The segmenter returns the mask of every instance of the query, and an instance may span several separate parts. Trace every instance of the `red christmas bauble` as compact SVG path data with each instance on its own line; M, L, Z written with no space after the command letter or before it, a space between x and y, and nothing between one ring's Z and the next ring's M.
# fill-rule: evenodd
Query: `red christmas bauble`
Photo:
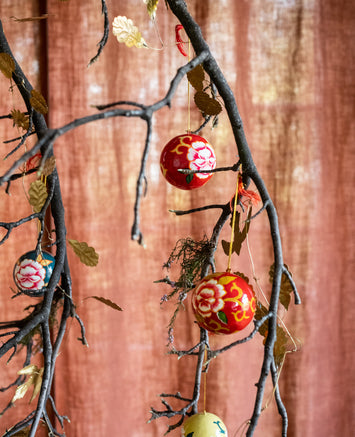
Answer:
M196 173L187 175L178 171L178 169L203 170L213 170L216 166L216 157L213 149L206 139L200 136L192 134L183 134L175 137L166 144L161 154L160 161L161 170L166 180L171 184L181 189L189 190L197 188L203 185L212 177L213 173Z
M197 321L199 325L211 332L219 334L231 334L240 331L246 327L253 319L256 307L256 301L253 289L244 279L237 275L227 272L209 274L197 284L192 293L192 307Z

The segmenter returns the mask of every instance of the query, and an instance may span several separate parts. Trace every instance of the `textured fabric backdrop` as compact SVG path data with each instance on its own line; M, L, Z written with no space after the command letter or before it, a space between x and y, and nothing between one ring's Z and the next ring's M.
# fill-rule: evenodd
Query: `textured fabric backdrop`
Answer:
M289 414L289 437L350 436L354 427L353 329L354 303L354 198L354 65L355 9L351 0L237 1L196 0L187 2L237 98L253 157L278 209L285 261L294 275L303 303L299 308L291 305L285 321L301 350L287 356L280 378L280 389ZM189 236L198 239L210 234L219 213L213 211L175 218L168 209L186 209L210 203L224 203L233 196L235 174L217 174L205 187L195 192L182 192L166 184L159 172L159 154L165 142L186 129L187 81L182 82L170 110L166 108L155 116L152 147L148 162L148 194L142 203L142 227L147 249L130 240L136 182L145 135L145 124L137 119L110 119L77 129L56 141L55 150L65 205L68 237L87 242L101 255L99 265L94 269L84 266L70 253L74 300L86 327L89 349L77 342L80 332L77 322L71 322L58 360L53 392L59 412L71 418L65 429L68 437L105 436L159 437L165 433L167 423L164 419L148 424L150 406L160 407L157 394L181 392L182 396L191 396L195 362L190 358L178 360L166 354L167 327L174 305L159 306L160 298L168 289L152 282L167 274L161 269L177 239ZM164 50L140 50L119 45L112 35L99 61L88 69L86 65L95 52L103 27L99 0L78 2L1 0L0 13L12 50L34 86L41 89L49 104L48 126L57 127L95 110L90 106L125 99L149 104L163 97L176 70L186 61L174 47L174 27L177 21L160 1L157 25L165 45ZM207 379L207 409L223 418L232 436L251 415L262 358L262 339L258 335L253 341L228 352L212 362ZM0 280L0 321L20 317L30 299L20 298L11 301L12 266L19 255L35 246L37 226L33 223L15 231L9 241L1 247ZM262 215L252 224L249 239L256 275L266 294L269 290L268 269L273 260L266 216ZM137 24L151 47L160 47L141 0L108 2L110 17L126 15ZM215 148L220 166L236 162L236 149L227 119L222 114L218 129L202 131ZM0 221L15 220L30 212L21 182L13 183L10 197L1 192ZM198 339L198 331L188 304L185 312L179 315L174 346L188 350ZM255 437L280 437L281 422L272 401L261 417ZM0 418L0 431L4 431L31 410L26 398ZM9 82L1 77L1 114L6 114L21 101L16 93L9 93ZM6 356L0 366L0 386L7 385L22 366L23 356L6 367ZM253 274L247 251L244 247L239 258L233 258L233 269ZM125 310L120 313L84 297L101 295L118 303ZM14 22L10 17L36 16L48 12L47 24ZM15 136L9 120L0 123L1 141ZM226 259L219 247L216 268L225 269ZM231 339L211 337L211 347L220 347ZM0 408L12 398L14 391L0 395ZM201 121L197 110L192 109L193 128ZM11 146L2 145L2 158ZM229 239L229 229L225 229L221 238ZM268 384L265 401L272 392ZM0 163L2 172L6 167L7 161Z

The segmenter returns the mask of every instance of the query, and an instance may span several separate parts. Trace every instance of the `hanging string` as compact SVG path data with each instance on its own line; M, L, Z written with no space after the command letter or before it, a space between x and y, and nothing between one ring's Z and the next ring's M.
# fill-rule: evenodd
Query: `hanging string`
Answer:
M204 377L204 388L203 405L203 411L206 412L206 406L207 388L207 370L205 366ZM204 358L205 363L207 363L207 348L205 343Z
M227 270L225 271L230 272L231 270L231 261L232 251L234 239L234 233L236 217L236 210L238 199L239 178L239 172L238 174L236 188L234 199L233 211L232 222L231 236L229 249L228 262Z
M187 91L188 97L188 111L187 128L187 132L190 133L191 131L191 123L190 116L191 118L190 101L190 83L188 80L188 93ZM188 41L188 63L190 60L190 50L191 46L190 39Z

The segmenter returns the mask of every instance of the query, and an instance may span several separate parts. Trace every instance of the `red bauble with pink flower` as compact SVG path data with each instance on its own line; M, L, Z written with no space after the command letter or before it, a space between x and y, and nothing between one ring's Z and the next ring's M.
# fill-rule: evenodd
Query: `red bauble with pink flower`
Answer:
M160 162L161 170L166 180L171 184L181 189L188 190L194 189L202 186L212 177L213 173L204 173L203 170L213 170L216 166L216 157L213 149L206 139L200 136L192 134L185 134L176 136L168 142L161 153ZM180 169L198 170L202 173L185 174L178 171Z
M240 276L227 272L209 274L197 284L192 293L192 307L198 324L203 328L211 332L221 334L231 334L240 331L246 327L253 319L256 307L256 302L253 290L249 284Z

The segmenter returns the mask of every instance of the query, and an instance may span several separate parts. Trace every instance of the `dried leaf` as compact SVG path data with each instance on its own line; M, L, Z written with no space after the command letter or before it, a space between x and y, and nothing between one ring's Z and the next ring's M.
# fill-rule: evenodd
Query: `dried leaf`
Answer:
M56 160L55 156L50 156L52 157L47 158L42 168L43 169L40 169L38 173L39 176L43 174L45 176L49 176L54 170L56 166Z
M40 212L48 196L46 185L40 180L35 180L37 181L32 182L29 189L28 193L30 198L29 202L32 206L35 213L36 213Z
M219 102L208 95L206 92L202 91L197 91L194 97L194 100L196 105L204 114L211 115L215 115L219 114L222 110L222 108Z
M159 0L143 0L147 7L147 10L150 17L153 21L155 19L156 13L157 8Z
M30 432L31 427L29 426L19 431L14 434L12 434L12 437L28 437Z
M112 25L113 27L113 33L117 38L118 42L124 43L129 47L135 46L136 48L148 47L137 27L133 24L132 20L124 16L115 17Z
M68 240L75 253L80 259L80 261L84 264L88 266L95 266L98 264L99 256L93 247L88 246L86 242L79 242L76 240Z
M22 399L25 395L32 384L32 376L30 376L25 383L24 383L17 387L14 397L13 397L11 402L13 403L17 401L18 399Z
M38 371L38 367L34 364L31 364L26 366L17 372L18 375L30 375L37 371Z
M277 337L274 346L274 357L276 366L280 366L283 360L284 356L287 351L287 345L289 337L282 327L279 325L277 325L276 332ZM268 312L267 308L263 306L260 302L257 302L256 309L254 316L255 320L259 320L267 314ZM268 333L268 326L269 320L266 320L259 329L259 333L264 337L264 344Z
M29 127L29 116L19 110L13 109L11 112L11 117L13 120L13 126L16 126L21 128L27 131Z
M15 63L13 58L7 53L0 53L0 68L1 72L5 75L6 78L11 79L13 72L14 74L15 68Z
M84 299L87 299L92 298L97 300L106 305L118 311L123 311L121 307L115 303L108 299L102 297L96 296L90 296Z
M48 107L45 99L40 92L32 88L31 92L30 103L33 108L34 109L38 112L42 114L46 114L48 111Z
M242 230L240 230L240 222L241 214L236 210L236 219L234 231L234 236L232 248L232 252L235 252L239 257L242 245L242 244L246 238L249 231L250 225L250 220L252 212L252 208L250 208L247 218ZM222 239L222 247L226 255L229 255L229 251L230 243Z
M280 303L284 306L287 311L291 300L291 294L293 293L293 289L292 285L287 276L284 272L281 278L280 295L279 300L280 298ZM269 274L269 278L271 283L273 282L274 274L275 269L274 264L270 267ZM285 263L284 267L289 271L288 267ZM289 272L291 276L292 276L291 272Z
M244 273L240 272L236 271L238 272L234 272L234 274L240 277L252 288L251 283L250 285L249 279Z
M23 398L31 386L33 385L34 387L30 402L37 396L41 388L42 382L43 368L38 368L36 365L32 364L25 367L16 373L20 375L29 375L28 379L24 383L17 387L15 394L12 400L12 403L19 399Z
M42 385L42 377L44 369L45 368L41 368L34 376L33 383L34 387L33 392L31 397L30 402L31 403L39 393Z
M203 82L205 78L205 73L203 68L201 64L199 64L193 69L189 72L187 73L187 77L189 82L196 91L202 91L203 89Z

